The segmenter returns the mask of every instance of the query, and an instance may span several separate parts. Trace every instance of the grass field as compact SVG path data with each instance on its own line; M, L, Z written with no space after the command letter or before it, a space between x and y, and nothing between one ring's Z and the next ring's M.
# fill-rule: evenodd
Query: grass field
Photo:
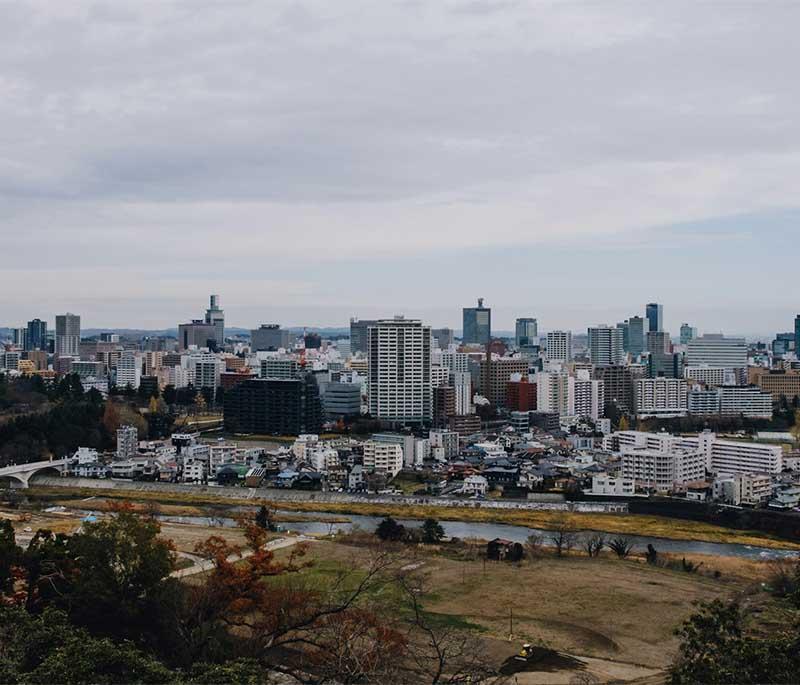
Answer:
M247 499L247 505L266 504L273 507L300 512L318 512L334 514L359 514L377 516L389 515L406 518L421 519L432 517L441 520L510 524L536 528L551 528L563 521L575 529L599 531L622 535L642 535L679 540L693 540L718 543L734 543L772 548L800 550L800 544L783 540L762 532L725 528L707 523L647 515L622 514L569 513L546 511L489 509L460 507L456 508L416 505L393 505L365 503L336 503L312 501L290 502L273 502L266 498ZM61 499L68 497L99 497L143 502L152 501L177 504L242 505L242 500L196 492L139 492L82 488L52 488L34 487L29 493L34 497Z

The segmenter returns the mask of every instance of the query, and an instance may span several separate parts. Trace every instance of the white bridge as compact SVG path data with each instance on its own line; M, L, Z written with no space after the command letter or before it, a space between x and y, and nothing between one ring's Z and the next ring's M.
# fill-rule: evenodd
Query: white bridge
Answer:
M61 476L70 462L70 458L63 459L43 461L17 465L0 468L0 485L6 480L10 480L11 487L28 488L30 480L33 476L44 473L48 475L52 475L56 473Z

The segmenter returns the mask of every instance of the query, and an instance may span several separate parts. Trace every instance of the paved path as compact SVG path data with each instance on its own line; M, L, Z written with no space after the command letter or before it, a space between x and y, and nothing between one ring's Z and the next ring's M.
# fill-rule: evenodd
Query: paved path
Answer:
M315 538L299 535L298 536L278 538L269 542L264 545L264 549L271 551L290 547L303 542L314 542ZM211 570L214 566L214 561L205 559L192 566L187 568L177 570L171 573L171 577L178 578L182 578ZM247 558L253 554L252 549L239 554L230 555L227 560L230 562L235 562Z

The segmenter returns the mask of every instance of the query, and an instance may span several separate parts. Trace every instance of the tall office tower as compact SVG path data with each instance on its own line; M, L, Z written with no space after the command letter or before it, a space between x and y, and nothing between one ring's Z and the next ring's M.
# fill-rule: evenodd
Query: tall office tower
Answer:
M670 351L670 343L669 334L664 331L649 331L646 336L647 344L647 351L651 354L668 354Z
M118 388L126 388L129 384L134 390L139 387L141 379L142 361L140 356L135 352L131 350L125 350L121 354L117 362L116 369L116 384Z
M205 314L205 323L214 327L215 331L215 340L218 348L222 348L224 344L224 311L219 308L219 295L212 294L210 297L210 305Z
M367 353L367 344L368 328L377 324L378 320L369 320L365 319L361 320L357 318L350 318L350 350L351 354L362 353Z
M368 378L368 403L371 417L385 421L403 423L430 423L432 416L431 354L431 329L420 321L397 316L393 319L383 319L368 328L367 344Z
M680 329L680 345L686 345L693 339L697 337L697 328L691 326L687 323L683 323Z
M590 358L593 364L597 366L621 365L625 359L623 348L623 333L621 329L604 325L588 329L588 339Z
M257 329L251 329L251 347L253 351L263 351L283 349L289 349L292 345L292 335L290 331L282 329L278 324L263 324Z
M452 328L440 328L438 329L432 329L432 336L437 345L440 350L448 350L449 346L454 343L454 333Z
M11 337L13 345L18 348L23 350L27 349L26 343L27 339L27 328L25 327L11 329L12 336Z
M628 334L628 352L635 357L641 355L645 350L645 338L644 319L638 316L634 316L627 320Z
M515 343L517 348L534 345L538 342L538 323L536 318L519 318L516 320L515 333Z
M55 354L61 356L79 356L80 338L80 316L69 313L56 316L55 343Z
M795 319L794 327L795 347L795 353L800 359L800 314L798 314Z
M663 330L663 305L655 303L650 303L646 305L646 317L648 321L648 331L659 331Z
M45 321L35 318L27 323L27 327L26 350L47 350L47 325Z
M202 320L194 320L190 323L178 325L178 346L179 350L184 351L191 347L215 349L217 343L216 338L217 332L214 326L206 323Z
M621 331L622 335L622 343L624 352L629 352L629 325L627 320L616 324L616 328Z
M464 344L473 344L488 345L491 339L491 309L483 307L483 298L478 298L478 306L473 308L463 308L463 323L462 340Z
M546 359L552 361L561 361L566 362L572 360L572 333L569 331L550 331L547 335Z

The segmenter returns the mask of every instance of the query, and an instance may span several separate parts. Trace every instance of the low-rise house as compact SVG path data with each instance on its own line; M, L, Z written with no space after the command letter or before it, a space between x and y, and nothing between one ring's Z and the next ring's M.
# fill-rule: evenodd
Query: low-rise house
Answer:
M487 543L487 558L492 560L505 561L520 561L524 556L524 549L522 544L499 538L497 538Z
M594 495L611 496L633 496L635 493L635 480L632 478L624 478L620 476L614 476L606 474L593 475L590 494Z
M774 498L769 501L768 508L788 511L800 508L800 486L792 485L780 487L776 493Z
M488 481L484 476L478 475L470 475L465 478L461 487L461 493L469 495L485 495L488 489Z

